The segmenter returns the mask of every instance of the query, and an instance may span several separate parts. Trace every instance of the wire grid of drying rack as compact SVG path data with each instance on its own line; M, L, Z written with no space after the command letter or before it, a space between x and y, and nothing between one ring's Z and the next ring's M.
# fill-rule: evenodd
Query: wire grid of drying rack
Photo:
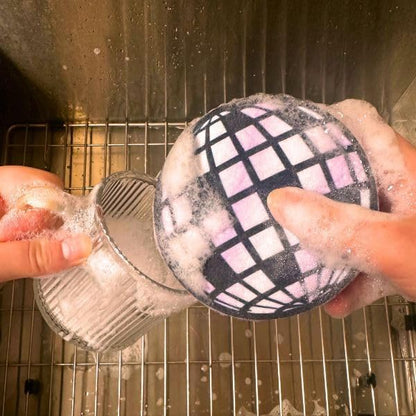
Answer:
M319 308L309 313L285 319L262 322L248 322L222 316L198 304L165 321L138 342L137 348L143 352L127 356L123 353L94 355L74 347L53 334L42 320L33 298L30 279L8 283L1 292L0 387L2 394L1 414L90 415L188 415L197 414L222 415L267 414L274 408L282 410L287 398L304 416L312 413L314 400L318 400L328 415L362 414L397 415L414 414L416 363L414 332L405 330L405 316L414 313L414 306L397 297L381 300L343 320L331 320ZM46 124L21 124L11 126L7 132L4 149L4 162L8 164L22 164L50 170L61 176L68 191L84 195L103 177L117 170L134 169L153 175L158 173L169 150L187 123L127 123L82 123L53 126ZM378 385L375 389L368 376L375 373ZM41 387L37 393L38 381Z

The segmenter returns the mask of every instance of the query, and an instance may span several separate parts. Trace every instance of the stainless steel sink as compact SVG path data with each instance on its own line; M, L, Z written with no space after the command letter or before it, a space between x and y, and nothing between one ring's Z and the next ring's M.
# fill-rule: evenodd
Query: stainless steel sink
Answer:
M104 177L117 170L132 169L156 176L169 150L188 121L224 101L256 92L281 92L328 103L348 97L363 98L373 103L387 120L412 140L416 139L414 108L415 101L416 9L412 1L267 1L263 0L197 1L108 0L70 3L53 0L44 3L24 1L18 8L13 0L4 0L0 6L1 82L4 101L0 127L4 134L2 153L4 164L23 164L50 170L61 176L68 191L83 195ZM412 415L416 413L414 305L396 297L381 300L343 320L333 320L319 309L292 318L263 322L250 322L224 317L198 304L162 323L134 346L122 352L97 355L74 348L50 331L34 304L31 280L5 283L0 294L0 390L2 415L274 415Z

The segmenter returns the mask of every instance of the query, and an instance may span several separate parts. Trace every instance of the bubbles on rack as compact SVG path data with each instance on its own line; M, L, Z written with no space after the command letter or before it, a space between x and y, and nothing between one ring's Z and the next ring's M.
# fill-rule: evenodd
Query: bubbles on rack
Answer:
M359 341L362 342L366 341L365 340L365 334L363 332L359 332L355 334L354 333L354 338Z
M219 360L221 369L222 368L227 368L231 366L232 357L230 353L226 352L223 352L219 354Z
M251 338L253 335L253 333L251 329L246 329L245 332L245 337L247 338Z
M161 367L159 367L155 374L157 379L160 380L160 381L164 379L164 369Z
M281 333L278 333L275 339L275 343L277 340L277 344L280 345L283 343L285 338L284 337Z
M143 353L142 346L142 339L140 339L132 345L126 348L121 351L122 356L121 377L122 380L128 380L132 377L135 372L139 371L138 366L141 363L143 354L145 358L148 351L145 349L144 353ZM119 368L118 364L120 352L111 351L106 353L106 361L114 363L114 364L104 367L108 369L108 373L110 377L117 379L119 378ZM95 359L96 358L97 354L94 354Z
M303 416L303 413L296 409L288 399L284 399L282 402L282 412L280 412L280 406L278 405L273 408L269 413L261 415L264 416ZM242 406L237 413L238 416L255 416L256 414L248 410L243 406ZM321 413L313 413L312 416L326 416L326 412L324 413L320 410L322 409L318 404L318 409L316 406L315 409ZM237 397L242 398L240 395ZM260 405L260 400L259 403Z
M311 416L327 416L327 414L326 409L319 404L319 400L313 400L314 408L313 412Z

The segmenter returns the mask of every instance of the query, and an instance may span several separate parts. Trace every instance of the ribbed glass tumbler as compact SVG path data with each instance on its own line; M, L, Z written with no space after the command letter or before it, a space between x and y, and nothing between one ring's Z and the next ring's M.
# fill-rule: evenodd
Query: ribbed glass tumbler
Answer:
M156 183L153 178L133 172L120 172L110 176L94 188L88 197L77 197L65 194L62 203L54 204L61 208L64 221L64 232L83 232L89 234L93 241L93 252L84 264L49 277L34 280L34 289L36 301L43 316L52 329L66 340L86 349L97 351L122 349L132 344L160 320L192 304L195 300L182 288L159 255L154 238L152 209Z

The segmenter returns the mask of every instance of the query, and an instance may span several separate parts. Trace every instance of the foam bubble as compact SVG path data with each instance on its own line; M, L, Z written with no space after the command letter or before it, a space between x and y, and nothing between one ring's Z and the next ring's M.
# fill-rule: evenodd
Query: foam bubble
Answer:
M203 174L203 167L194 154L194 138L192 131L196 119L182 134L170 153L165 163L160 182L162 197L162 202L167 198L173 202L173 210L177 201L188 201L186 212L179 218L187 228L185 232L173 231L173 227L168 236L164 233L159 233L158 242L170 266L179 280L185 282L188 287L201 296L205 296L206 283L203 272L205 261L214 253L216 238L231 230L233 221L223 203L221 198L202 176L197 183L195 179ZM203 224L200 227L189 225L191 221ZM192 216L188 215L192 210ZM170 215L166 211L165 216Z
M389 205L386 210L400 214L405 214L415 209L416 199L409 178L409 174L394 130L387 124L370 103L360 100L349 99L328 107L327 110L344 123L349 130L354 134L366 152L381 193L381 197L385 199L384 203ZM400 191L394 193L395 189Z

